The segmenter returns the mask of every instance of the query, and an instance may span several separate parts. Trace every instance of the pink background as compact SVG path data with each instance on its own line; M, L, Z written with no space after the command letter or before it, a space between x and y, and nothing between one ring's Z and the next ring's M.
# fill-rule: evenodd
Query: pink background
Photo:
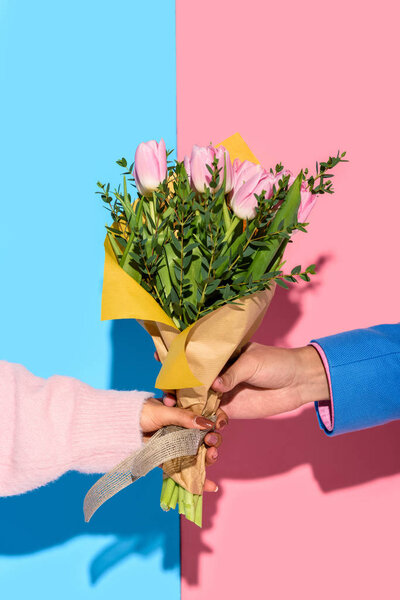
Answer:
M288 293L279 293L257 339L266 343L301 345L316 337L371 324L399 321L398 226L400 219L400 201L397 183L400 160L399 145L398 34L399 10L396 1L323 3L313 0L274 3L257 0L235 3L230 0L177 1L178 154L181 158L193 143L219 142L238 130L263 164L268 167L280 160L291 169L312 165L338 150L346 149L351 162L336 169L336 196L321 198L312 215L308 236L299 234L288 256L290 265L317 262L320 267L312 285L295 287ZM330 440L320 431L312 408L282 418L253 422L234 422L226 433L219 463L211 473L220 482L221 493L206 500L205 526L202 531L182 522L182 582L184 600L211 598L249 598L304 599L345 597L397 599L400 527L400 422Z

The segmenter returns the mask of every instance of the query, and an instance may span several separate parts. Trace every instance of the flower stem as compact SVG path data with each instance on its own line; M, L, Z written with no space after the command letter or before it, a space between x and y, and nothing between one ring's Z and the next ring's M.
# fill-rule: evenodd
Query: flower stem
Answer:
M178 484L171 478L167 478L163 480L160 502L161 508L165 511L172 509L174 510L178 504L179 515L180 514L184 515L188 520L193 522L200 527L202 526L202 496L191 493Z
M168 478L163 481L160 503L162 510L168 511L171 507L171 501L174 491L176 484L173 479Z

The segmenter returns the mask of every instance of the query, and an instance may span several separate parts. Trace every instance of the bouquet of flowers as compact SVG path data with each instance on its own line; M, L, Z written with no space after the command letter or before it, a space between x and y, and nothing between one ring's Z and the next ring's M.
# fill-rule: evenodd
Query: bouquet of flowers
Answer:
M331 169L344 160L344 152L316 165L315 175L306 169L295 176L281 164L267 170L260 165L238 133L218 146L193 147L191 155L182 161L171 161L163 140L141 143L136 150L134 163L129 167L125 157L116 162L124 169L123 185L110 192L110 184L98 183L100 197L110 211L112 222L107 228L102 318L137 318L152 337L162 365L155 387L176 391L178 405L210 418L215 415L221 398L209 387L224 366L250 339L260 324L269 304L275 284L286 288L300 279L308 282L316 266L296 267L285 273L283 258L286 247L295 231L306 232L307 218L319 194L333 194ZM165 510L179 506L179 512L200 526L202 519L202 494L205 477L205 446L200 443L189 456L168 454L163 462L164 478L161 495L161 507ZM116 474L130 469L130 462L120 465L100 488L96 501L85 509L89 518L96 508L116 491L114 485ZM137 478L133 472L117 488L124 487ZM127 187L131 184L137 188L133 196Z

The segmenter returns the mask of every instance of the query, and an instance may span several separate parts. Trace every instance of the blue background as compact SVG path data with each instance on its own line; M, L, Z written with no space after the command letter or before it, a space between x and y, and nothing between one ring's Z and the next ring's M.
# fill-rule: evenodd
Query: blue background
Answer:
M163 136L169 148L176 147L175 7L172 0L153 0L142 3L130 0L104 1L0 0L1 171L0 234L1 287L0 304L0 358L20 363L44 378L55 373L77 377L94 386L152 390L157 368L152 358L152 342L135 322L100 323L104 228L108 215L95 193L97 179L118 183L120 170L114 161L124 155L131 162L138 142ZM83 523L82 504L84 494L97 477L71 473L45 487L19 497L0 499L0 587L2 597L16 599L39 595L43 598L110 598L110 594L135 598L145 593L150 598L178 598L180 593L179 552L179 522L175 513L164 514L159 510L160 473L155 473L119 494L97 513L90 524Z

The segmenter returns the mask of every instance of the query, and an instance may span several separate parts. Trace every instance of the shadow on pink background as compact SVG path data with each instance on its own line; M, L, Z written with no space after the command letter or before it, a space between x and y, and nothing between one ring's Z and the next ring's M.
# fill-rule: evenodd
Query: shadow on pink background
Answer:
M399 44L398 39L399 5L396 1L323 3L313 0L274 3L256 0L239 3L205 0L200 3L177 1L178 154L181 159L194 143L220 142L238 130L264 166L269 167L282 160L291 170L313 165L339 150L347 150L350 162L336 168L335 196L321 198L312 214L308 235L298 234L287 255L288 266L320 262L313 284L277 294L256 340L291 346L306 344L312 338L379 323L399 321L399 290L397 268L400 203L397 185L400 157L398 141L400 137L398 69ZM330 439L319 430L313 408L266 421L232 423L224 437L220 461L212 472L221 489L218 495L206 498L205 526L202 531L182 522L182 594L184 600L211 598L270 598L276 600L329 598L398 599L398 548L400 536L400 423Z
M298 480L290 481L290 472L294 469L306 466L316 484L311 497L355 487L387 477L400 474L400 422L394 422L384 426L327 439L318 428L314 408L308 408L288 416L254 421L233 421L224 435L222 457L212 471L212 477L219 481L221 490L217 495L208 494L205 499L206 505L203 531L184 522L182 553L185 597L202 597L203 589L219 589L220 584L218 572L227 574L234 587L229 597L235 598L247 591L254 594L257 581L267 575L280 585L275 566L273 570L265 563L263 572L252 572L252 552L258 554L261 550L266 556L273 549L274 539L283 536L291 546L301 545L305 551L311 551L308 538L298 538L298 529L288 529L286 510L289 498L280 498L279 484L271 493L262 480L287 475L290 490L289 509L296 520L309 519L315 507L316 516L309 521L307 535L319 531L322 536L314 550L322 551L326 543L330 548L336 536L332 528L337 517L346 522L348 515L341 515L340 509L336 514L324 513L324 501L303 507L304 490L297 490ZM301 304L297 294L278 289L271 310L254 340L272 345L284 344L286 329L290 330L301 316ZM216 537L220 519L226 520L224 504L231 493L229 530ZM364 507L358 507L357 512L368 532L372 515L364 514ZM303 561L307 568L312 569L307 553L296 557L296 568ZM214 565L212 578L203 567L205 554ZM238 489L231 487L231 482L244 483L240 492L244 505L237 503ZM256 487L256 499L250 489L246 492L246 482L258 481L262 484ZM241 536L236 531L238 520L250 525ZM294 567L286 559L279 577L286 576L285 571ZM233 551L238 571L231 571L230 556ZM323 580L331 572L327 565L320 574ZM340 557L333 557L331 564L333 569L340 561ZM301 290L300 295L319 284L314 284ZM318 580L318 576L306 593L311 593ZM351 557L356 566L361 559L356 555ZM397 519L390 528L399 532ZM368 545L368 555L374 550ZM395 488L398 493L399 477ZM252 550L245 548L250 542ZM321 267L325 260L316 263ZM299 598L303 597L298 587ZM394 599L396 590L392 589Z

